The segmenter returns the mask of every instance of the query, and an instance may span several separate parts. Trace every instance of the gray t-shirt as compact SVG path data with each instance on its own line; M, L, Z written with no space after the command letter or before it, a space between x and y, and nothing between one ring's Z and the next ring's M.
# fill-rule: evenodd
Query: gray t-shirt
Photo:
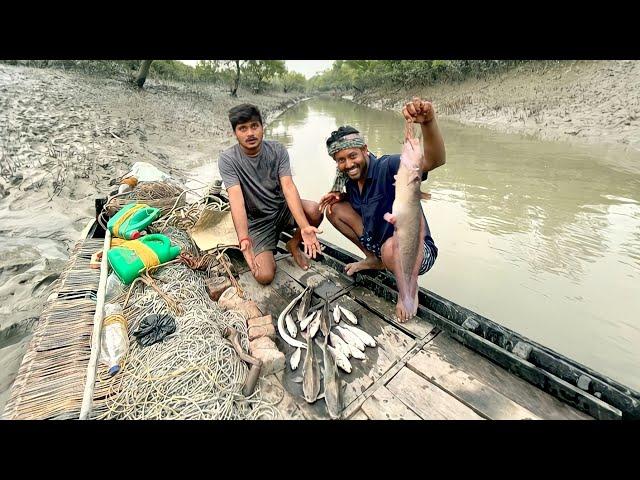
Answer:
M291 176L291 172L288 153L284 145L276 141L263 140L260 152L256 157L249 157L242 150L238 143L221 153L218 163L218 167L223 181L227 189L235 185L240 184L244 199L247 216L250 224L274 219L286 202L280 182L280 176Z

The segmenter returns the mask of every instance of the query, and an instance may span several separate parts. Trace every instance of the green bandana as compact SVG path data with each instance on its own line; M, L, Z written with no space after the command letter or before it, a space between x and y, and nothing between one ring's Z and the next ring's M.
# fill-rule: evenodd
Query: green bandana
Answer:
M348 148L360 148L365 146L364 140L356 134L352 134L344 137L334 142L328 146L328 154L332 157L339 151Z

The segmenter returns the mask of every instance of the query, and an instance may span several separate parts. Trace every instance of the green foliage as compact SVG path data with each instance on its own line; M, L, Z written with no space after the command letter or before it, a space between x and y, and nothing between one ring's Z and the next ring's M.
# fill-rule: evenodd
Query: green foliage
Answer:
M356 60L338 60L333 63L332 69L309 80L309 90L314 91L335 91L339 92L354 90L362 92L367 89L383 87L396 88L423 86L444 82L460 81L470 78L481 78L489 74L506 70L524 62L507 60Z
M179 61L173 60L153 60L148 76L148 80L161 79L179 81L213 83L227 86L232 91L235 87L238 80L237 65L240 67L239 85L250 89L255 93L260 93L269 88L276 88L285 92L304 92L307 87L307 81L301 73L287 71L284 60L200 60L194 68ZM141 64L141 60L0 60L1 63L39 68L57 68L74 70L93 75L123 77L130 77L136 74Z
M153 60L148 78L158 78L171 80L188 81L196 80L195 70L194 68L179 61L173 60Z
M284 93L295 91L300 92L304 92L306 87L306 79L303 74L295 72L291 72L287 71L286 73L280 75L273 83L277 86L281 86Z
M279 76L283 75L287 72L284 60L246 60L243 70L246 81L246 84L250 86L254 93L258 93L262 92L270 80L274 79Z

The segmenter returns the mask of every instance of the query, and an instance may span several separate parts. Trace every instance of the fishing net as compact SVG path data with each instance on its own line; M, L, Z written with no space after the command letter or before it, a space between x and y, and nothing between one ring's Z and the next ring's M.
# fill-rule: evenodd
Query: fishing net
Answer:
M115 377L109 377L106 368L101 365L97 376L92 417L100 419L275 419L280 414L273 404L263 399L259 388L248 398L241 393L249 368L238 356L230 342L223 337L225 327L233 327L238 331L241 345L248 350L247 325L240 313L231 311L224 312L209 297L206 291L204 274L193 270L182 264L172 264L160 268L153 274L159 288L181 306L179 313L173 310L154 288L139 282L134 286L124 313L129 322L130 350L120 372ZM133 335L143 318L150 314L168 314L174 317L177 325L176 332L157 344L141 348ZM122 295L116 301L124 302Z

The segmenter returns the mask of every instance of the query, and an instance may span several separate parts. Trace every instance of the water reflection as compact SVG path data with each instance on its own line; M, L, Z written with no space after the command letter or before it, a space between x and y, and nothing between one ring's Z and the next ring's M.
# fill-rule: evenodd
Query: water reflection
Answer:
M640 388L640 317L640 296L637 291L640 284L640 154L613 148L578 147L563 143L537 141L520 135L508 135L440 120L447 148L448 164L432 172L423 189L434 195L424 208L441 255L432 271L420 279L421 285L636 388ZM337 127L348 123L363 132L372 153L399 153L404 129L399 113L375 111L346 101L315 99L294 107L268 126L267 137L282 141L289 149L293 171L302 197L317 200L331 185L336 166L325 150L325 138ZM357 250L325 221L323 237L357 254Z

